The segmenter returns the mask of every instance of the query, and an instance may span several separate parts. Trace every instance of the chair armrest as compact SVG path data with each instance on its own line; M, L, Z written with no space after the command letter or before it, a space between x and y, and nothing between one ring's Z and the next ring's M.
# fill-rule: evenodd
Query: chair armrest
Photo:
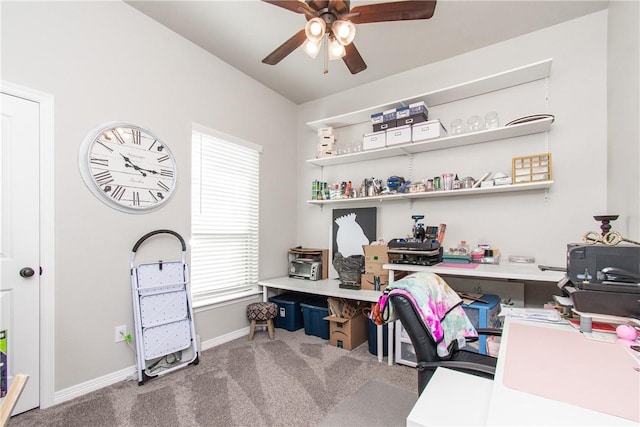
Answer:
M501 336L502 334L502 329L498 328L476 328L478 334L483 335Z
M485 373L491 375L495 375L495 367L472 362L459 361L447 360L449 361L429 362L422 362L418 363L416 367L419 371L428 368L433 368L434 370L439 367L455 369L462 369L479 372Z

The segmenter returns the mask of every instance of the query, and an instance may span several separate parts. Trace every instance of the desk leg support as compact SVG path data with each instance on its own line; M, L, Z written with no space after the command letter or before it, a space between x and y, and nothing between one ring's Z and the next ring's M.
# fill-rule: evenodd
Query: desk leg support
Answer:
M263 286L263 302L267 302L268 300L268 288L267 286Z
M392 366L394 362L394 338L395 334L394 333L394 329L395 321L387 324L388 326L388 366Z
M383 330L383 326L382 325L378 325L376 329L377 335L377 354L378 362L382 362L383 361L384 353Z

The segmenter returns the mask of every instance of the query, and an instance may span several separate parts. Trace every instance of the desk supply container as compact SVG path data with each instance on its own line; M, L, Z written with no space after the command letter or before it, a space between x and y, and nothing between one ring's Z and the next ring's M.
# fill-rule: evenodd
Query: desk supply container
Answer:
M469 304L463 304L463 308L475 328L489 328L500 327L500 322L498 318L498 314L500 310L500 298L496 295L481 295L481 299L488 302L475 301ZM487 344L487 335L480 335L477 343L479 347L478 352L482 354L487 354L486 348Z
M317 297L319 298L299 303L302 309L305 334L310 335L317 336L325 340L329 340L330 336L330 322L324 319L329 313L326 297Z
M396 363L413 367L417 367L417 357L413 345L409 336L404 327L400 321L395 321L395 342L394 346L395 350L395 359Z

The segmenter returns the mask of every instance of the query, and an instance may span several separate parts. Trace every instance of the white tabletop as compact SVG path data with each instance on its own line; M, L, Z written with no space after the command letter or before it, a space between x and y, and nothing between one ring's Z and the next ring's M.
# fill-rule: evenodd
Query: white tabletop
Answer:
M405 421L407 426L471 426L484 425L487 415L488 407L493 381L488 379L440 367L435 372Z
M313 294L371 302L377 302L382 293L381 291L344 289L339 287L340 282L339 279L326 279L314 281L288 277L279 277L271 279L261 280L257 284L267 288L273 288L301 292L305 292Z
M466 268L461 265L460 267L446 266L439 264L432 266L422 266L406 264L391 264L384 264L383 268L388 270L418 272L424 271L444 275L484 278L505 279L529 281L551 282L556 283L565 277L566 273L555 271L541 271L536 264L506 263L496 265L492 264L474 264L476 268Z
M633 425L638 426L637 422L624 418L589 409L573 404L544 397L505 386L505 374L509 344L509 331L513 324L520 323L533 324L519 319L507 318L505 324L491 396L487 418L487 425L530 425L534 426L545 425L577 425L581 426L592 425ZM570 374L563 376L559 375L555 378L548 378L549 386L555 388L563 393L586 393L604 396L607 392L606 387L595 384L587 389L572 387L574 383ZM537 371L536 366L541 363L547 365L560 365L553 359L562 358L566 360L584 361L589 355L580 353L580 349L556 348L543 351L547 355L547 360L532 360L530 369ZM580 334L577 330L566 324L557 324L535 323L536 327L570 331L571 333ZM630 375L638 375L638 385L640 388L640 372L630 371ZM604 344L616 347L619 343ZM531 347L541 343L532 342ZM610 369L616 369L615 365ZM586 371L584 375L590 374Z

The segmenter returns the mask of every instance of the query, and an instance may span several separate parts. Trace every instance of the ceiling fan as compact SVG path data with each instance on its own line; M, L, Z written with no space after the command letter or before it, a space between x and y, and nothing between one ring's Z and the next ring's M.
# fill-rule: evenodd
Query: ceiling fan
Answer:
M356 74L366 69L367 65L353 43L355 32L355 24L409 20L430 19L433 15L437 0L398 1L357 6L351 9L349 0L262 0L265 2L288 10L297 13L304 14L307 21L306 26L291 37L262 60L264 64L275 65L296 49L301 46L308 55L315 58L320 50L324 50L324 73L328 73L328 59L342 59L352 74Z

